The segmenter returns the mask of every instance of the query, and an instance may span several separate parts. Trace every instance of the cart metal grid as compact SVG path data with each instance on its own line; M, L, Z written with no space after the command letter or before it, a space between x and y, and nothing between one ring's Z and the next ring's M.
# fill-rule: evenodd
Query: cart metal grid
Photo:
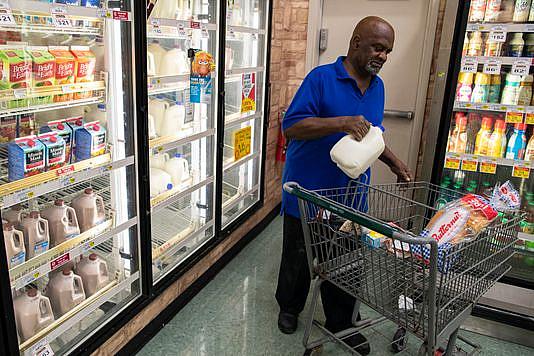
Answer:
M310 273L318 282L315 287L313 305L305 334L304 344L308 351L329 340L338 341L380 321L355 321L355 329L333 334L312 321L318 294L318 286L323 281L329 281L355 297L359 303L364 303L386 318L398 325L401 331L407 330L424 342L421 353L432 355L443 341L449 340L447 354L452 354L459 327L468 316L477 300L503 275L511 268L505 263L512 257L517 236L516 228L523 217L519 212L500 217L476 236L445 251L439 249L435 239L417 237L442 204L462 197L461 193L424 182L403 183L372 186L358 181L351 181L347 187L313 191L306 190L295 183L286 183L284 189L298 198ZM360 226L380 233L388 237L380 247L373 247L363 242L360 236ZM312 323L321 329L328 337L312 343L308 342ZM425 261L410 253L415 246L428 248L431 256ZM404 338L402 332L395 335L398 343L400 334Z

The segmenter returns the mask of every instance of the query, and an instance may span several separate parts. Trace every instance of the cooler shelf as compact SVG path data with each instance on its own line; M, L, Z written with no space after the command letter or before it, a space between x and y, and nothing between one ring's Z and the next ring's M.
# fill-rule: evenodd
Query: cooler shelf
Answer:
M228 79L229 80L236 77L240 79L240 75L246 73L259 72L263 72L265 68L260 66L261 67L254 67L236 68L224 71L226 76L225 81Z
M482 156L471 154L463 154L459 153L447 152L445 158L447 159L453 159L461 161L465 160L468 161L473 161L479 163L483 161L496 164L498 166L515 167L519 166L524 167L531 169L534 163L533 161L517 160L511 159Z
M39 105L34 105L26 107L19 108L5 109L0 109L0 117L5 117L10 116L27 114L55 110L59 109L70 108L80 106L97 104L105 102L105 98L103 94L102 95L94 96L90 98L86 99L73 100L71 101Z
M147 38L162 39L189 39L191 36L191 31L197 29L212 31L217 30L217 25L213 24L191 21L157 18L150 20L147 26Z
M521 61L531 62L531 66L534 62L534 58L524 57L517 57L495 56L475 56L473 57L469 56L465 56L461 58L472 58L476 60L479 65L482 65L492 60L499 60L502 66L503 65L512 65L516 62Z
M151 208L153 213L157 212L166 207L174 203L183 197L195 191L196 190L213 182L214 180L213 176L208 177L204 180L194 179L194 172L192 172L192 177L187 180L188 181L183 181L180 187L174 188L151 198Z
M468 23L467 26L466 31L470 32L471 31L492 32L490 31L509 32L534 32L534 24L530 23L531 24L525 23Z
M154 154L161 153L177 148L183 145L215 134L215 129L210 129L203 131L199 132L194 127L182 131L180 136L166 136L154 138L149 141L149 148L153 150Z
M226 171L230 170L236 167L244 164L253 159L254 159L259 156L259 152L254 152L236 161L233 157L227 158L223 161L223 170ZM230 146L224 145L227 147L232 147Z
M227 32L242 33L249 33L263 35L266 33L264 29L260 29L244 26L235 26L231 25L227 26Z
M532 113L534 113L534 106L507 105L503 104L480 103L476 103L455 101L454 106L454 111L486 111L506 113L507 112Z
M255 112L254 114L244 116L239 112L238 112L231 114L225 116L225 127L229 127L247 122L253 120L257 119L262 117L263 114L260 110L259 112Z

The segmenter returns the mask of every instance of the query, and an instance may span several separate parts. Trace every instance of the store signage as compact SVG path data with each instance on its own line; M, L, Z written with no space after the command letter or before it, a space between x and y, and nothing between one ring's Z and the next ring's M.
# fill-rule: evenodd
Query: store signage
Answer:
M12 14L11 10L8 8L0 8L0 26L12 26L16 25L16 22L13 15Z
M457 157L456 157L450 156L452 157L447 157L445 160L445 168L457 170L461 167L460 166L461 160Z
M534 107L527 107L526 110L525 119L525 123L530 125L534 125Z
M488 74L495 75L500 74L501 70L501 61L497 59L489 59L484 64L483 69L483 73Z
M476 73L477 72L478 64L477 58L475 57L464 57L462 60L460 72Z
M469 156L464 158L463 157L461 164L461 170L465 171L476 172L478 168L478 159L474 156Z
M480 166L479 171L482 173L491 174L495 174L497 169L497 165L496 160L487 158L482 159L481 157L480 162Z
M55 259L50 262L50 266L51 270L54 270L59 267L70 261L70 254L68 253L65 254Z
M255 73L244 73L242 76L242 92L241 109L241 113L252 112L256 111L256 107L255 92L256 88L255 77Z
M524 179L528 179L530 174L530 167L529 163L525 162L523 163L518 163L513 166L512 177L520 178Z
M507 33L505 31L499 30L495 30L490 32L488 40L492 42L499 42L503 43L506 42Z
M215 69L215 66L213 57L209 52L198 50L194 50L195 52L191 67L190 84L190 103L211 103L212 85L212 73Z
M56 170L56 175L59 176L65 175L70 173L74 172L74 165L71 165L67 166L60 168Z
M522 123L523 121L524 114L521 112L511 111L507 111L506 114L505 122L514 124L517 123Z
M113 11L112 12L112 17L114 20L125 21L130 21L130 13L127 11L121 11L115 10Z
M234 160L237 161L250 154L251 152L251 133L252 129L250 125L234 132L233 134L234 154Z
M177 37L181 39L187 39L188 37L188 32L185 26L182 22L179 22L177 25Z
M530 66L531 62L526 60L518 60L513 63L511 70L511 74L524 76L529 74Z

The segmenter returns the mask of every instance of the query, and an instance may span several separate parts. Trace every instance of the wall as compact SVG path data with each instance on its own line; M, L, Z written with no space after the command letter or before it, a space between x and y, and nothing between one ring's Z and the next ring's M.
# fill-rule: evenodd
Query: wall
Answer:
M274 0L273 7L273 23L270 71L271 93L271 109L267 139L265 177L265 199L264 206L197 264L166 290L96 351L93 355L114 355L130 340L136 335L152 320L206 271L254 226L266 216L280 202L282 165L275 161L276 148L279 126L278 117L279 111L288 106L301 81L305 75L305 67L308 1L280 0Z

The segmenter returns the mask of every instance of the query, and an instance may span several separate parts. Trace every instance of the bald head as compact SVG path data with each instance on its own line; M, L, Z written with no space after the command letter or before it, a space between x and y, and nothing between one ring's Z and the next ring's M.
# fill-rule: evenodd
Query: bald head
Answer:
M372 75L376 75L380 70L382 66L387 60L387 56L393 48L395 34L392 25L382 18L375 16L368 16L361 20L354 29L350 43L347 58L356 70L366 72Z

